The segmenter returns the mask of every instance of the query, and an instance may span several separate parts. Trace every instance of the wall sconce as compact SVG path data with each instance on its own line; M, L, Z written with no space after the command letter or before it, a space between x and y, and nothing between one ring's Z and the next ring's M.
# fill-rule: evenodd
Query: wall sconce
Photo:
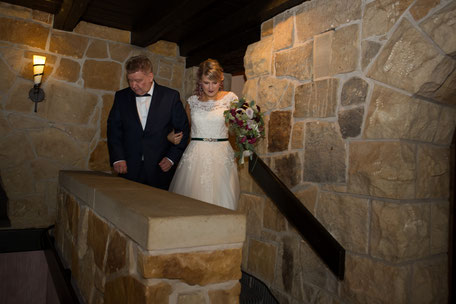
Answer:
M45 96L44 92L40 87L41 82L45 64L46 57L44 56L33 55L33 70L34 86L29 92L29 97L35 104L34 112L37 112L37 103L42 101L43 100Z

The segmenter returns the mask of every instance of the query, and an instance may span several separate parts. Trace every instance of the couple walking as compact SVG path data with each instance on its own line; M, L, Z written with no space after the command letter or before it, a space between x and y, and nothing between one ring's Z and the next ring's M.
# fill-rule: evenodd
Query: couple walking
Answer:
M216 60L208 59L199 65L196 92L187 101L185 110L178 92L155 83L150 60L145 56L136 56L129 59L126 64L127 79L130 87L116 92L113 105L108 118L107 138L111 164L115 172L127 179L146 184L234 210L238 207L239 186L237 169L232 148L228 140L228 132L223 113L237 97L234 93L223 91L223 70Z

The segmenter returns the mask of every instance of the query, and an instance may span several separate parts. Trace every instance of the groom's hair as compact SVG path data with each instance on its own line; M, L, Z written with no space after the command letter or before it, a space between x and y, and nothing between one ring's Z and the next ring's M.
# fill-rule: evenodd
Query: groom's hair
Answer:
M126 68L127 74L136 73L134 72L141 71L147 73L152 72L153 68L152 69L152 64L150 60L147 56L143 55L137 55L139 56L134 56L128 59L126 63Z

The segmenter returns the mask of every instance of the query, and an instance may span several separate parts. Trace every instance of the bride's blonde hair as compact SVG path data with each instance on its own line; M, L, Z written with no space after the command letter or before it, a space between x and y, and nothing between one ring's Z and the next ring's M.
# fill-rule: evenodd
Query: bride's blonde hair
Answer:
M220 90L223 90L223 80L224 78L223 73L223 69L217 60L209 58L200 64L197 73L197 83L194 94L201 98L203 91L201 83L203 75L207 77L213 81L220 81Z

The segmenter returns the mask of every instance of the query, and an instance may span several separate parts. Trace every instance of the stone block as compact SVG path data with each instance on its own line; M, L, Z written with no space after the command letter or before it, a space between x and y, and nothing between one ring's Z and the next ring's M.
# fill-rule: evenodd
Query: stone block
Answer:
M12 17L16 17L24 19L28 19L31 18L32 12L34 10L21 6L17 5L13 5L5 2L0 2L0 13L3 15L11 16Z
M295 90L295 109L293 116L297 118L319 118L334 117L336 116L337 100L337 92L339 83L338 79L331 78L308 83L297 86Z
M346 106L363 104L366 100L367 95L369 86L367 82L361 78L357 77L352 77L343 84L341 95L341 105Z
M276 76L287 76L295 78L302 81L311 79L313 71L313 56L312 52L313 50L313 46L311 42L308 42L301 46L275 53L275 58L274 56L275 64Z
M2 152L0 155L0 168L16 166L26 163L31 160L35 159L33 148L28 139L22 132L13 132L4 137L0 137L0 144ZM19 150L22 153L18 153Z
M88 38L72 33L54 30L52 33L50 42L49 51L55 53L76 58L82 58L87 47L89 40Z
M305 240L301 240L299 248L299 258L296 262L301 266L301 270L294 270L301 278L304 287L310 285L317 286L330 292L335 293L337 292L338 284L337 279L330 271L327 267L322 261L320 257L317 256L315 252L308 244ZM303 296L304 296L309 293L305 290L303 290Z
M368 236L369 226L369 203L367 199L346 195L335 194L322 191L319 195L316 214L318 219L325 227L341 244L347 250L362 254L367 254L368 250L369 234Z
M130 42L130 31L116 29L112 27L108 27L82 21L81 21L75 26L74 32L80 34L103 39L129 44Z
M334 30L331 30L315 36L313 42L313 79L318 79L323 77L327 77L331 76L331 65L332 43L334 34Z
M271 75L272 67L272 56L273 40L273 36L268 36L259 41L248 46L244 58L244 65L246 78L249 79L260 76L265 75Z
M119 80L121 79L122 73L122 67L119 63L106 61L85 60L83 67L82 75L84 82L84 87L87 88L98 89L102 90L115 91L119 90L120 86Z
M431 254L439 254L443 253L448 252L449 236L450 224L449 226L450 218L450 205L448 201L444 202L433 202L431 205L431 233Z
M362 22L363 29L362 36L364 38L372 36L380 36L386 34L393 26L399 19L405 11L414 0L405 0L401 1L391 0L383 0L381 1L376 1L369 3L366 5Z
M57 129L64 132L70 136L76 141L81 142L87 144L91 143L98 130L96 126L95 127L93 123L90 122L86 124L76 125L70 125L62 123L56 124L53 126Z
M89 169L91 170L98 171L102 171L106 172L111 170L111 167L109 157L109 153L108 149L107 142L103 140L102 140L97 143L97 145L93 151L91 152L89 160Z
M146 49L153 53L165 56L171 57L175 57L179 56L179 47L176 43L162 40L160 40L155 43L151 45L149 45Z
M296 8L296 34L298 42L303 42L311 38L315 35L347 23L357 20L361 18L361 0L319 0L306 2Z
M265 198L258 196L245 193L242 193L239 200L239 205L238 210L246 215L246 231L247 235L257 237L261 235L261 231L263 226L263 216L264 212Z
M179 294L177 300L177 304L197 304L206 303L206 297L204 293L200 291L196 291L198 292Z
M169 303L169 296L172 292L172 286L165 282L159 282L153 285L145 285L145 283L132 276L120 276L106 283L104 298L104 304L129 303L162 303L164 304Z
M237 282L231 289L225 290L227 289L209 290L208 292L210 303L231 303L235 304L239 303L239 297L241 290L241 286L239 282Z
M336 30L332 36L331 46L330 65L330 76L337 74L353 72L357 69L357 63L359 59L360 54L359 43L359 25L354 24Z
M103 59L108 57L107 47L107 43L106 41L96 40L92 40L86 52L86 57L91 58L99 58Z
M50 28L42 25L35 22L29 22L22 20L0 17L0 24L2 24L0 31L0 41L5 41L18 44L27 45L28 47L37 48L44 50L46 47L47 40L50 32Z
M421 199L428 198L437 198L448 199L450 196L450 152L448 148L438 147L427 145L419 145L417 153L417 191L416 196Z
M173 64L171 61L163 59L162 58L159 62L157 77L158 77L169 80L172 78L173 68Z
M113 230L110 237L109 242L107 253L106 266L106 273L109 274L115 273L117 272L126 266L127 256L127 241L124 235L123 235L116 230Z
M276 79L278 78L268 76L259 78L258 83L257 90L257 99L251 99L256 101L256 105L260 106L262 113L277 109L282 102L286 104L291 99L288 95L288 89L293 86L288 80L282 79Z
M413 273L411 285L411 303L423 304L440 303L448 303L448 297L449 293L448 286L448 272L449 270L447 257L441 257L436 259L423 261L413 264Z
M88 227L87 242L89 248L93 249L94 263L100 270L104 269L105 264L105 260L106 248L108 244L108 236L111 230L107 223L104 221L91 211L89 213Z
M304 122L296 122L293 126L292 130L291 149L302 149L304 146L304 129L305 125Z
M111 58L112 59L119 62L124 62L128 57L129 59L129 55L131 52L132 48L130 45L110 42L109 45L109 51Z
M302 162L299 153L289 153L291 154L277 156L273 158L273 164L272 169L282 182L290 189L297 185L301 182Z
M344 281L342 283L342 299L349 303L390 303L403 304L407 303L407 290L411 274L411 270L409 266L394 266L370 259L365 257L346 254L345 270L346 269Z
M182 281L190 285L198 285L202 286L214 283L218 283L233 280L239 280L241 276L240 266L242 253L241 249L227 249L208 252L193 252L158 255L150 255L140 252L138 256L138 269L144 278L154 278L177 279Z
M415 1L415 2L410 9L410 13L417 22L419 20L426 16L429 12L430 11L439 4L440 4L441 0L417 0L419 1Z
M22 193L33 193L35 189L34 188L34 179L29 166L24 164L18 166L12 167L3 168L1 173L2 175L2 179L5 191L9 197L19 196Z
M372 95L366 119L364 131L364 137L369 138L394 138L415 140L432 142L439 123L440 109L438 105L416 98L408 96L385 87L375 86Z
M441 86L434 91L427 92L426 94L422 94L437 101L446 105L452 106L456 106L456 68L451 73L445 80Z
M79 80L81 68L79 63L73 60L65 58L61 58L60 63L56 70L56 71L53 76L58 79L64 80L70 82L75 82Z
M274 46L274 50L278 50L291 47L293 43L294 30L294 19L292 11L287 11L277 16L273 19L274 23L273 32L274 38L273 42Z
M364 40L361 44L361 58L362 56L361 62L361 66L362 70L365 70L367 66L371 63L372 59L377 55L380 49L381 45L380 43L374 41Z
M271 115L268 126L268 152L275 152L284 151L288 150L291 132L291 111L273 111Z
M258 101L258 92L259 94L260 90L258 90L258 85L259 79L257 78L253 79L248 79L244 84L242 94L246 99L247 100L253 100Z
M361 133L361 127L363 122L364 114L364 107L358 107L356 108L339 111L338 116L338 122L341 134L344 139L350 137L358 137Z
M20 80L18 78L11 89L10 94L6 96L6 100L3 104L3 109L5 110L18 112L31 113L33 112L34 104L29 98L28 95L29 90L34 86L30 81ZM46 103L46 100L40 104L41 106Z
M180 90L183 86L183 82L185 69L185 65L174 63L172 69L172 77L170 86L175 89ZM181 95L181 99L183 97L182 93Z
M49 25L52 25L54 14L49 13L37 10L32 10L32 19L41 22L45 23Z
M10 69L6 63L2 60L0 60L0 94L5 95L12 86L16 78L16 75Z
M287 223L286 219L281 212L280 212L272 201L266 198L266 202L263 211L263 227L274 231L281 232L286 231Z
M273 35L274 28L274 24L273 19L270 19L262 23L261 28L261 38L266 37L272 35Z
M345 182L345 172L346 168L345 161L346 155L345 144L339 132L336 127L335 123L329 122L310 122L306 123L305 144L303 174L303 181L311 182L330 183L340 183Z
M453 137L453 133L455 129L456 123L456 109L442 108L442 109L435 137L434 138L434 143L441 144L448 146L450 145Z
M431 42L406 19L403 19L379 54L369 70L367 76L376 80L407 91L413 94L427 96L435 92L445 81L450 73L454 70L455 64L453 60L448 57L443 55Z
M416 186L416 165L415 161L416 149L415 145L403 142L351 142L349 150L348 191L353 193L362 194L379 197L398 199L414 199Z
M454 34L456 31L456 22L454 22L456 11L456 3L453 1L448 4L448 5L432 15L432 16L423 22L420 26L445 53L451 56L456 56L456 38ZM430 4L433 5L432 0Z
M372 208L371 236L370 247L370 252L373 257L384 259L393 263L411 260L426 257L430 252L430 232L429 228L430 214L431 209L429 204L417 204L403 203L399 204L379 201L372 201Z
M29 134L33 147L38 157L50 158L75 168L83 168L85 163L88 151L86 144L77 143L67 134L55 128L49 128L41 130L33 131Z
M267 284L271 284L274 279L274 272L276 261L277 251L277 247L273 244L266 243L255 239L251 239L249 245L248 265L247 272L251 273L256 276Z
M33 129L39 129L47 127L47 123L41 119L37 117L31 117L20 113L16 113L12 112L14 113L9 114L7 118L7 121L10 125L12 129L24 130ZM7 135L5 132L4 134L5 138ZM0 134L2 134L1 132L0 130Z
M39 228L46 228L55 223L55 217L48 216L48 206L47 206L43 195L39 194L34 194L32 193L23 198L19 198L9 197L9 201L8 208L9 206L8 214L11 221L12 227L10 228L28 228L32 227ZM3 170L2 173L3 176Z

